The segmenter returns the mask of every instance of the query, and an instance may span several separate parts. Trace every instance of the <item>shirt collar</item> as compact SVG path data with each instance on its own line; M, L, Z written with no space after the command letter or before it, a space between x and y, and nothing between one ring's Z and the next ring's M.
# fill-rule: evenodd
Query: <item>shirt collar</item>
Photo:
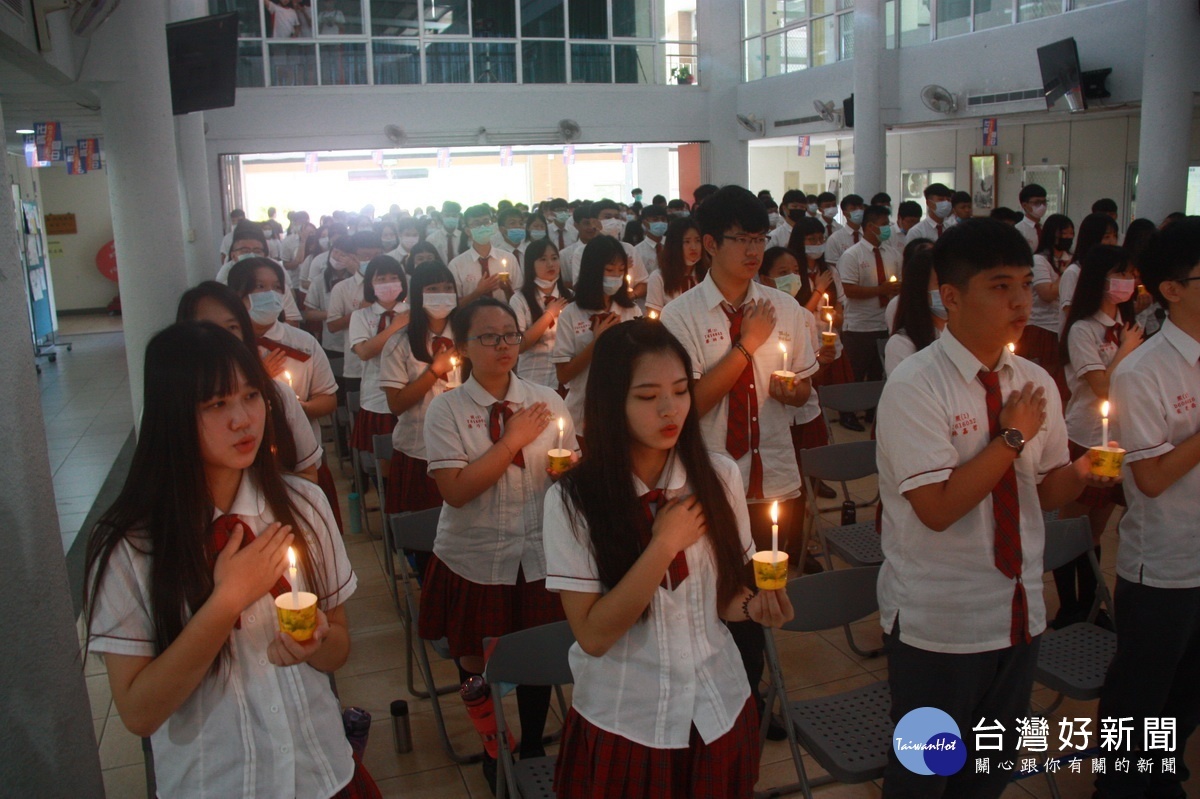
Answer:
M1188 365L1195 365L1200 359L1200 342L1173 324L1169 317L1164 322L1160 332L1166 339L1180 354Z
M365 278L361 271L356 270L353 274L352 277L355 281L357 285L361 286L363 283Z
M668 491L679 491L686 485L687 475L681 460L677 457L676 450L672 449L656 487ZM647 493L651 490L634 473L633 478L633 486L636 495L640 496Z
M274 341L282 341L285 335L284 324L277 319L276 319L271 326L261 337Z
M697 288L701 292L707 308L711 310L719 308L727 301L722 293L712 280L712 271L711 268ZM748 292L742 303L744 305L763 296L762 286L752 279L750 283Z
M979 359L954 337L948 325L942 332L936 343L950 360L967 384L975 381L980 371L986 371L986 368ZM995 371L1000 373L1006 368L1012 369L1015 362L1015 356L1004 347Z
M474 374L459 389L466 392L470 399L483 408L489 408L499 401L476 381ZM526 403L527 392L523 382L516 374L510 374L510 383L504 401L517 408L521 407Z
M1117 315L1117 319L1114 320L1102 311L1097 311L1092 318L1107 328L1111 327L1119 322L1120 318L1120 314L1118 309Z
M223 513L220 509L214 508L213 521L226 513L238 515L245 519L258 517L262 516L266 508L265 499L248 470L243 470L238 490L229 510Z

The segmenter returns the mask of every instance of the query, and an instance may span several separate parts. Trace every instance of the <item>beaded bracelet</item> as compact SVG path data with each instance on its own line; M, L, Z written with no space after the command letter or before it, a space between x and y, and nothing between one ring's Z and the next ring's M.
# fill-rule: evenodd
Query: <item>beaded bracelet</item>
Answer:
M743 613L747 620L751 619L748 607L750 602L759 594L759 590L756 586L749 595L744 599L742 607Z

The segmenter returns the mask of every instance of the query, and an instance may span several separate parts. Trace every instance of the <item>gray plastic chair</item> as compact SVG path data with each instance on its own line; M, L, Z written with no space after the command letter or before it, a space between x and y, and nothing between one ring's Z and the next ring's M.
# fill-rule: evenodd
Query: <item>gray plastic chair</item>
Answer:
M385 529L387 525L385 503L386 505L387 482L390 472L390 464L393 453L392 435L388 434L377 434L372 437L373 463L379 501L379 511L382 525ZM364 454L363 461L369 460Z
M373 457L365 455L358 450L350 447L351 471L351 479L353 490L358 494L360 517L364 530L370 535L374 535L370 521L370 510L378 510L383 515L382 501L378 507L368 508L366 499L369 480L365 485L362 479L363 473L369 478L375 477L378 485L376 462ZM347 408L349 416L349 433L353 437L355 422L360 406L360 392L347 392Z
M789 748L799 781L790 785L768 789L762 794L776 796L800 792L811 799L813 787L831 782L860 783L881 777L887 762L894 726L890 717L890 693L886 680L853 690L809 700L789 700L773 632L769 628L766 632L766 651L771 683L766 704L769 711L777 697L788 735ZM811 632L832 629L858 621L877 611L876 583L880 567L872 566L807 575L789 582L787 589L796 617L781 628L793 632ZM810 781L804 767L801 749L807 751L829 776ZM765 713L760 734L765 738L769 714Z
M562 621L512 633L496 639L485 639L485 648L492 647L485 669L485 677L492 689L498 733L501 741L505 740L506 725L502 702L499 698L501 683L528 685L554 686L564 720L567 712L567 704L561 686L574 683L567 653L576 641L568 623ZM523 759L515 764L508 746L501 745L497 776L497 798L504 799L508 795L521 799L554 799L553 781L556 757L551 756Z
M857 413L877 408L885 381L869 381L820 386L818 390L819 403L822 408L840 413Z

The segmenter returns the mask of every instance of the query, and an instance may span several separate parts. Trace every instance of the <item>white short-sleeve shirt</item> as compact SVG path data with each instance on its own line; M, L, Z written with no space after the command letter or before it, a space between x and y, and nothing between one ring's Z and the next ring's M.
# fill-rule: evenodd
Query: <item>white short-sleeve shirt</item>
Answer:
M443 226L434 230L428 232L425 241L435 247L442 262L447 263L462 252L460 248L462 233L457 228L448 234ZM447 241L448 235L451 239L449 246ZM453 254L447 257L452 248Z
M288 384L282 376L276 379L278 393L283 406L282 410L295 445L297 461L294 467L284 464L285 468L299 472L321 463L323 459L323 449L314 433L312 425L292 388Z
M1154 499L1140 490L1129 465L1166 454L1200 431L1200 343L1171 322L1169 316L1159 333L1140 345L1119 364L1113 377L1110 393L1121 427L1121 444L1127 451L1124 461L1124 488L1128 506L1120 522L1116 573L1126 580L1158 588L1194 588L1200 586L1200 560L1197 549L1196 523L1197 499L1200 494L1200 468L1194 467Z
M821 414L818 391L816 387L812 387L805 405L795 409L793 421L793 425L801 425L818 418ZM799 306L809 340L809 345L815 354L820 348L820 327L815 315L804 306Z
M770 235L768 241L768 247L774 246L787 247L790 240L791 234L794 226L784 218L781 222Z
M583 351L594 339L592 320L594 316L610 312L615 313L622 322L641 317L642 313L636 305L626 308L613 302L607 312L582 309L574 301L563 310L557 321L557 330L554 348L550 356L550 364L568 363ZM566 384L568 391L566 402L575 424L576 431L583 433L585 391L590 368L590 364Z
M573 708L594 725L647 747L662 749L686 749L693 723L705 743L711 743L731 729L750 694L744 669L729 631L719 617L716 590L717 571L712 546L704 537L685 550L689 576L673 589L659 586L651 600L649 618L638 621L600 657L588 656L576 642L568 653L574 681ZM605 593L582 519L573 524L561 486L552 487L546 499L545 538L548 590ZM712 460L738 524L737 533L747 560L754 551L739 470L730 459L714 452ZM667 501L693 493L683 466L672 456L659 482ZM634 475L634 492L640 495L650 490Z
M557 388L558 382L555 365L551 362L551 356L554 349L558 328L561 320L554 320L549 328L545 330L537 342L519 356L518 373L523 379L552 388ZM526 331L544 314L544 307L537 309L537 316L533 314L523 293L516 290L509 302L517 316L519 329ZM561 296L556 285L549 296L554 299ZM543 293L538 289L538 296Z
M1033 307L1028 324L1053 332L1056 336L1060 333L1062 317L1058 300L1048 302L1041 299L1035 290L1033 294ZM1049 259L1044 254L1036 254L1033 260L1033 286L1050 284L1060 279L1060 273L1055 270Z
M416 380L430 368L431 364L418 360L413 353L407 328L391 337L385 345L380 358L380 375L379 384L381 388L403 389ZM393 447L411 458L419 460L426 460L424 432L425 419L428 409L434 398L450 389L446 378L439 378L423 397L421 401L400 414L392 434ZM428 330L426 337L426 351L432 355L433 332ZM441 335L451 339L449 325Z
M917 352L915 344L905 331L900 330L889 337L885 346L884 357L884 368L885 376L889 377L902 362ZM940 337L940 331L935 327L935 339Z
M877 275L875 256L875 249L879 251L887 277L900 277L900 264L894 251L885 247L876 247L864 239L847 250L838 262L837 270L844 285L855 285L865 287L875 287L880 285ZM878 297L856 299L847 297L844 306L843 329L848 332L875 332L888 330L885 313L885 306L880 306Z
M646 271L649 275L653 275L659 268L658 259L658 249L662 246L663 241L656 242L648 236L635 246L635 250L641 260Z
M905 360L887 380L877 413L877 458L883 517L881 542L885 557L878 581L881 626L890 632L899 617L901 641L924 650L960 654L1002 649L1010 646L1011 605L1015 583L994 566L994 520L991 494L943 532L934 532L921 522L905 494L915 488L947 481L955 469L978 455L990 442L985 389L978 376L983 364L946 329L935 343ZM1018 489L1023 565L1021 577L1027 596L1029 634L1038 636L1044 629L1043 572L1044 524L1037 487L1048 473L1069 463L1066 434L1057 388L1045 369L1004 350L997 367L1003 397L1030 382L1045 389L1047 420L1014 463Z
M456 257L447 265L454 278L459 298L464 297L475 291L483 276L480 260L483 256L473 246ZM521 273L511 252L492 246L487 257L490 276L494 276L507 269L510 275L510 282L514 288L518 287ZM492 296L501 301L506 301L504 291L499 287L492 292Z
M152 736L158 792L163 796L214 796L253 799L327 799L349 782L355 768L342 726L340 705L330 689L329 677L306 663L284 668L269 664L266 650L279 631L273 599L268 592L241 613L241 626L231 632L232 655L228 668L207 677ZM92 652L156 658L150 584L152 559L148 541L140 540L135 530L116 547L99 588L89 633ZM345 603L358 586L324 494L315 484L288 475L285 480L301 521L312 533L310 545L319 549L323 588L318 605L326 612ZM260 534L275 519L249 473L245 473L229 513L236 513L253 533ZM300 571L298 590L312 590Z
M564 251L560 255L565 277L572 285L578 281L580 272L582 256L587 245L580 243ZM632 285L636 286L648 281L649 275L640 255L634 246L624 242L620 242L625 250L628 262L627 270Z
M386 310L380 303L376 302L367 308L362 308L353 312L348 330L347 358L357 360L362 364L362 378L360 386L360 407L373 413L390 414L386 397L380 385L380 363L382 352L371 359L361 359L353 351L354 347L377 335L379 323ZM403 302L397 302L392 311L398 315L408 312L409 306ZM399 330L392 338L403 332Z
M775 307L776 323L772 335L753 353L754 385L758 402L759 452L763 467L763 493L765 501L795 497L800 494L800 477L790 431L796 409L769 397L770 374L782 367L781 342L787 347L788 368L801 379L807 379L817 372L818 364L797 301L784 292L751 282L744 303L765 299ZM710 272L701 283L664 307L660 320L683 345L691 358L694 377L698 379L713 368L734 347L729 335L730 322L723 308L725 301ZM729 400L727 395L700 420L707 448L717 452L726 452ZM753 451L748 451L738 462L744 487L748 492Z
M912 241L921 238L936 242L939 237L937 226L939 221L930 215L926 215L907 232L906 241ZM949 218L941 221L943 233L955 224L957 219L952 213Z
M1066 267L1061 274L1059 286L1059 298L1058 302L1060 314L1059 331L1065 325L1068 309L1072 303L1075 291L1081 271L1080 265L1076 262Z
M836 264L844 253L852 246L862 240L861 228L855 229L847 225L834 232L827 240L825 244L825 258L828 263Z
M1107 329L1116 322L1101 311L1086 319L1080 319L1073 324L1068 334L1069 363L1064 364L1067 384L1071 394L1066 406L1065 416L1069 440L1084 447L1099 445L1103 435L1100 408L1101 401L1092 390L1084 375L1093 371L1105 371L1117 354L1118 345L1105 340ZM1110 416L1109 440L1120 440L1117 415Z
M525 469L510 463L499 482L459 508L443 503L434 548L435 554L457 575L478 584L516 584L519 569L530 582L545 578L545 557L542 540L542 518L544 501L551 482L546 470L549 450L557 446L558 424L550 423L535 440L522 449ZM471 377L460 387L440 395L431 402L425 418L425 440L429 474L442 469L461 469L484 455L493 445L489 432L490 412L497 400ZM511 376L506 397L514 412L543 401L554 418L565 418L564 448L577 452L574 427L564 401L551 389Z
M1037 222L1026 215L1015 225L1016 230L1021 233L1030 247L1031 251L1036 252L1039 245L1039 232L1037 226Z
M304 362L288 356L284 367L291 375L291 389L299 400L308 401L316 396L336 394L337 386L328 358L321 346L311 334L292 326L277 321L260 337L281 343L291 348L308 354L309 358ZM318 419L310 419L310 426L317 441L321 440ZM260 355L264 356L271 351L259 346ZM283 385L289 385L284 377Z
M349 378L361 378L363 364L360 360L352 356L346 343L347 328L336 332L329 331L328 323L350 316L361 307L365 300L363 291L364 279L360 272L356 272L351 276L334 285L329 295L327 310L326 328L323 334L323 345L331 351L342 352L347 356L343 368L343 376Z

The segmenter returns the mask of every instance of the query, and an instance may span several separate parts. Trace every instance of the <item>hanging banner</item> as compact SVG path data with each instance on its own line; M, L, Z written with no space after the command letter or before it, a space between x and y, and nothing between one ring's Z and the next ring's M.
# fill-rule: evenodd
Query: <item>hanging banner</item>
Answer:
M449 148L444 147L437 150L437 168L449 168L451 164L451 152Z
M43 162L38 159L38 151L34 134L25 134L23 137L23 147L27 166L31 168L51 167L52 162L48 161Z
M504 167L512 166L513 162L513 150L512 146L502 146L500 150L500 165Z
M86 138L77 140L76 149L85 172L98 171L102 170L102 157L98 138Z
M985 147L993 147L998 145L998 118L984 118L982 121L982 145Z
M797 155L803 157L808 157L811 153L811 143L810 136L806 135L802 135L798 137L797 151Z
M625 164L632 164L634 160L634 148L633 144L623 144L622 149L622 162Z
M316 173L318 170L318 154L315 152L308 152L305 157L305 169L306 173Z
M563 161L564 165L571 165L575 163L575 145L566 145L563 149Z
M65 149L65 155L68 175L77 175L86 174L88 170L86 159L81 158L79 146L67 146Z
M378 167L382 166L383 162L383 151L379 150L372 150L372 160L374 164Z
M44 162L58 162L64 160L61 123L55 122L39 122L34 124L38 161Z

